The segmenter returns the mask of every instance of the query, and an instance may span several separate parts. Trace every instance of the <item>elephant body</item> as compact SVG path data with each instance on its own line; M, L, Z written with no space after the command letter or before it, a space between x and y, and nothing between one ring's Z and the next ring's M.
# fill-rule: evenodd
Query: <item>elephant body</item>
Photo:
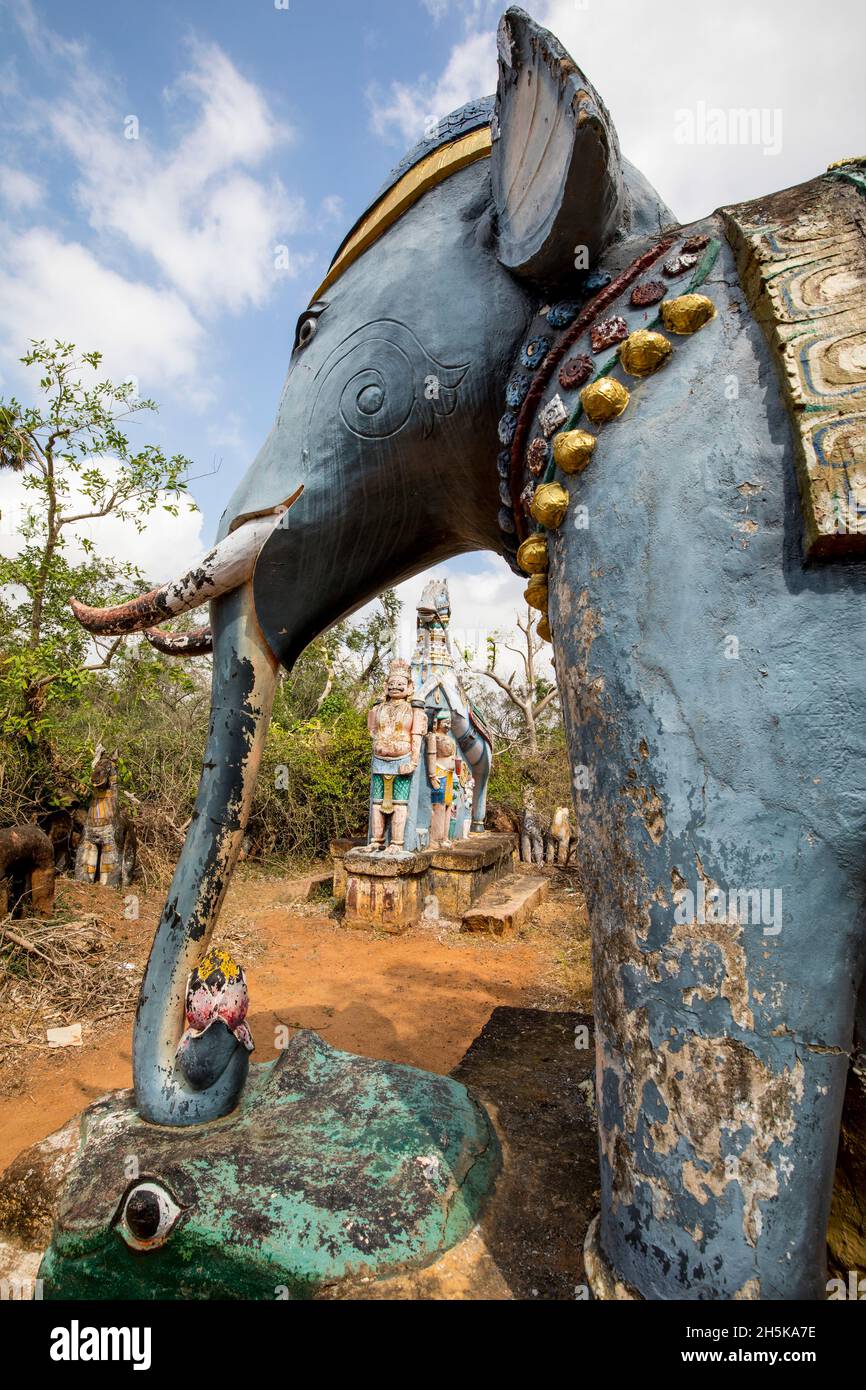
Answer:
M311 639L385 587L463 550L493 549L545 591L575 790L578 864L592 923L602 1201L587 1256L594 1283L649 1298L821 1298L826 1280L825 1237L840 1116L863 962L866 684L858 461L864 444L862 169L680 227L644 177L623 159L604 103L556 39L514 8L500 22L497 103L473 103L404 160L387 191L352 229L299 325L275 426L224 513L218 544L201 570L117 610L75 609L93 632L129 631L210 598L214 657L212 720L199 796L147 969L135 1033L136 1102L144 1118L183 1126L224 1115L238 1103L248 1064L229 1034L216 1081L196 1091L176 1068L185 981L210 936L240 847L280 664L290 666ZM640 329L654 334L655 370L626 372L626 348ZM607 422L589 421L584 384L625 410ZM703 320L685 327L668 302L700 290ZM582 433L580 462L564 447Z
M676 366L641 384L622 418L604 427L591 466L569 485L589 514L583 530L564 522L551 546L550 607L572 767L588 770L588 788L578 792L578 861L592 922L602 1168L601 1249L620 1277L649 1297L822 1298L827 1215L863 949L863 843L866 806L864 570L856 559L825 568L804 565L793 431L764 334L752 316L721 226L721 251L706 288L718 308L715 320L677 349ZM737 922L730 903L737 890L761 890L770 909ZM696 903L690 920L677 921L674 893L691 891ZM726 400L724 386L734 379L739 397ZM703 886L705 922L696 912Z

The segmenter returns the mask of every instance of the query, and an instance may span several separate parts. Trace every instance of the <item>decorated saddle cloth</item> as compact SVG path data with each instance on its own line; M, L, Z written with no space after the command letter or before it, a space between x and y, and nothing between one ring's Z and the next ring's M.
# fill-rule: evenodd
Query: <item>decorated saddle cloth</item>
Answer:
M777 358L797 444L799 489L804 518L805 549L808 557L831 559L866 552L866 185L866 158L841 161L820 178L754 201L721 210L726 233L734 251L744 292Z

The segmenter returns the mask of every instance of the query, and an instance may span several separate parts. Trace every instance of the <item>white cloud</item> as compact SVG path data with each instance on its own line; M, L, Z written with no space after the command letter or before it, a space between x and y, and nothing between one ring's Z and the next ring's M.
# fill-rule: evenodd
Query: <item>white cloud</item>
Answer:
M0 256L0 343L11 358L20 356L31 338L71 340L85 350L98 349L104 353L107 373L117 381L135 375L141 395L148 395L152 383L155 387L181 379L193 387L204 336L202 328L178 294L128 279L102 265L88 249L77 243L64 241L47 229L37 228L17 236L6 231Z
M0 198L7 206L11 212L31 209L39 204L43 198L43 189L39 180L22 170L8 166L0 166Z
M683 222L693 220L724 204L753 198L816 176L833 160L855 152L866 121L866 96L860 48L851 38L862 28L862 0L839 0L819 8L807 0L768 0L756 7L751 0L730 0L724 8L681 5L681 0L609 0L603 7L594 0L538 0L533 12L538 22L553 31L599 91L617 126L623 153L640 168ZM487 28L491 8L482 0L452 0L447 15L462 15L468 33L454 44L439 80L422 73L414 83L394 82L386 93L369 92L373 129L383 137L417 138L430 114L440 116L461 103L495 90L495 37ZM676 138L678 110L697 110L698 102L725 110L754 109L781 113L781 151L765 155L763 143L726 145L682 144ZM444 9L438 0L430 0L433 10Z
M138 251L151 257L163 275L201 314L262 305L274 282L274 249L304 221L303 201L289 196L279 179L251 173L291 137L291 130L275 121L260 90L246 80L216 45L192 45L190 66L169 95L173 103L185 96L195 106L195 119L173 148L159 150L147 129L136 126L134 113L124 115L101 88L88 91L83 101L78 91L46 107L51 130L78 165L77 197L95 231L117 234ZM300 264L291 254L282 272L297 273Z
M323 198L320 205L318 222L320 226L327 226L334 223L343 224L345 219L345 202L340 194L330 194Z
M816 7L807 0L769 0L757 7L748 0L731 0L723 10L695 7L686 12L677 0L661 0L650 10L642 0L611 0L600 20L594 9L581 11L569 0L548 0L538 11L538 20L554 31L605 99L615 121L624 153L643 171L682 220L692 220L724 204L759 196L817 176L832 159L854 152L866 115L866 97L859 49L850 36L863 19L859 0L839 0L833 5ZM782 146L779 155L765 155L761 145L682 145L675 138L677 110L696 109L698 102L725 109L755 108L781 112ZM611 41L620 32L631 36L628 45ZM680 36L672 50L671 34Z
M72 64L82 62L86 57L86 48L81 42L64 38L42 22L31 0L13 0L12 8L13 16L25 37L35 57L43 63L60 62Z
M422 6L430 15L437 24L444 17L448 10L449 4L449 0L421 0Z
M392 81L386 95L376 85L367 90L372 129L378 135L386 139L398 134L406 144L418 139L431 124L440 120L456 108L471 100L491 93L496 87L496 48L495 31L475 32L453 47L445 68L437 81L422 75L412 85Z
M0 344L14 361L6 375L16 375L15 360L31 337L64 337L83 347L103 350L112 377L136 376L145 395L155 388L182 395L185 403L200 411L214 398L210 337L203 324L221 313L237 314L264 303L280 277L296 275L310 261L286 243L306 220L303 203L266 170L268 163L293 135L271 110L263 92L242 75L217 44L189 42L187 67L163 98L173 136L162 142L130 112L119 87L102 73L84 43L64 40L43 23L28 0L20 0L12 11L46 76L44 82L16 92L14 130L23 149L45 148L65 156L74 176L74 197L93 229L93 237L72 239L57 229L62 219L54 215L22 234L0 227ZM0 169L0 195L36 208L41 187L29 172L12 167Z

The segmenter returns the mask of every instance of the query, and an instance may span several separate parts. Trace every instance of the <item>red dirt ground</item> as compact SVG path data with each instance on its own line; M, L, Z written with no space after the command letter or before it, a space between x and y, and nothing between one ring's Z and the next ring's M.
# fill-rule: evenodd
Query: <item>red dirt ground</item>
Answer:
M439 922L417 927L398 937L342 928L328 904L297 901L297 880L273 877L245 865L237 873L215 938L230 946L247 971L251 997L250 1022L257 1046L256 1061L272 1059L277 1025L313 1028L335 1047L446 1073L456 1066L498 1005L526 1008L590 1010L589 940L584 903L567 874L551 871L551 892L526 927L512 939L498 940L460 933L456 925ZM83 1046L54 1049L45 1044L45 1018L4 1005L0 1037L0 1172L20 1150L49 1134L105 1091L130 1085L132 1010L96 1023L71 1015L47 1020L49 1024L83 1022ZM127 964L135 967L124 979L136 978L143 968L163 900L162 892L140 893L140 919L124 921L122 896L109 889L80 886L63 879L58 895L58 911L73 916L93 912L111 931L111 946L100 968L117 970Z

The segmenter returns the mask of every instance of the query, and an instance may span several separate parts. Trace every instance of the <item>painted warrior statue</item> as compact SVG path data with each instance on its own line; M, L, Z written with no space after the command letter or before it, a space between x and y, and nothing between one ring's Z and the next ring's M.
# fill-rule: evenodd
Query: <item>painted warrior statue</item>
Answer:
M429 843L432 848L449 843L449 828L454 789L456 757L456 744L450 733L451 727L451 715L444 712L435 717L432 730L426 736L426 757L427 771L431 786L431 819Z
M91 774L93 794L76 855L74 876L76 881L106 884L111 887L127 887L132 882L136 858L136 836L134 826L119 800L117 781L118 752L107 753L100 742L95 750Z
M395 853L403 850L409 798L413 775L418 767L422 740L428 727L423 702L412 700L413 690L409 664L400 658L392 662L388 673L384 699L373 705L368 714L368 726L372 741L371 836L367 849L384 850L387 824L390 820L390 850Z

